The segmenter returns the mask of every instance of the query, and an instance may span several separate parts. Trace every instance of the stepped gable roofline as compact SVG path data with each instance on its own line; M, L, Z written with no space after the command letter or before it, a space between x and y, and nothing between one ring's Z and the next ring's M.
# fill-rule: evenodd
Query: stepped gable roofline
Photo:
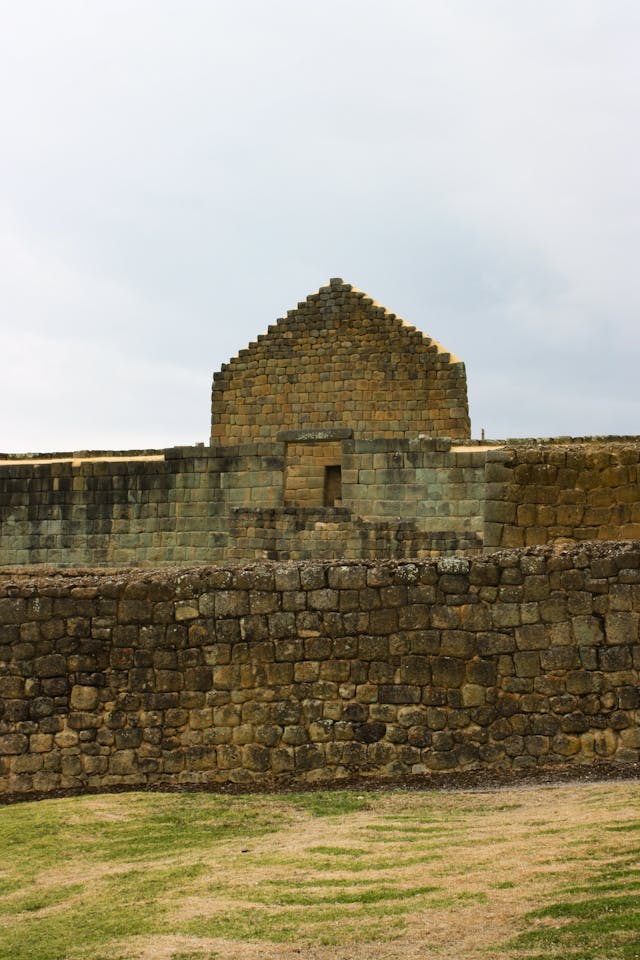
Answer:
M214 380L218 379L236 360L245 357L263 341L276 333L281 333L291 321L295 320L307 306L316 306L318 301L325 301L326 307L339 316L340 299L347 297L357 301L366 308L372 317L383 318L404 328L408 334L421 336L425 346L441 356L451 364L464 366L463 361L436 340L388 309L363 291L339 278L331 278L328 284L319 288L316 292L312 293L268 327L266 332L258 336L221 366L220 371L214 374Z
M379 312L391 321L395 321L412 333L417 333L421 335L426 345L433 347L439 354L447 354L451 363L463 363L458 357L436 340L388 309L363 291L339 278L331 278L328 287L319 288L318 294L307 296L307 302L327 290L338 293L350 293L363 302L371 307L373 311Z

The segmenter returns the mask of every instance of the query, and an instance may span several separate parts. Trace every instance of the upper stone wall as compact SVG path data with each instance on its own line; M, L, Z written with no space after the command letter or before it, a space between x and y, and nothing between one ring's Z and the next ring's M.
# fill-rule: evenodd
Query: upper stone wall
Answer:
M283 317L213 376L211 444L227 445L276 438L281 430L344 428L352 430L355 438L412 438L417 436L465 438L470 436L465 365L435 342L342 280L334 279Z
M221 560L410 557L481 549L484 460L483 450L457 451L448 440L346 440L324 444L253 443L233 446L174 448L144 456L11 459L0 465L0 563L115 566L213 562ZM335 507L323 507L324 462L342 462L342 495Z
M486 549L507 548L586 540L631 540L640 536L640 444L637 437L622 438L544 441L510 442L504 447L488 451L486 467L484 544Z

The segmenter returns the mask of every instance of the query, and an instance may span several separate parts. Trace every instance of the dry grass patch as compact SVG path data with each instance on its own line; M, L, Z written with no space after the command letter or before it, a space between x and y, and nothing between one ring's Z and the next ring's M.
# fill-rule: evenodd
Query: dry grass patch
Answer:
M459 957L487 960L569 958L573 960L633 960L640 957L640 784L630 782L445 793L340 791L278 796L224 797L212 795L138 794L55 800L0 809L0 958L15 960L265 960L356 960L409 960Z

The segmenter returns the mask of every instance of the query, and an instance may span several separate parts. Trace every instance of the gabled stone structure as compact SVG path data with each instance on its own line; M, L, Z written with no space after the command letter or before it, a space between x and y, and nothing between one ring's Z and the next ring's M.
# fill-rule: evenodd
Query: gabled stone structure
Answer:
M212 445L160 450L0 457L0 564L10 565L0 576L0 792L23 797L55 790L324 781L350 777L524 772L599 761L637 771L640 749L640 437L477 442L470 439L464 365L431 340L340 280L331 280L214 376ZM87 571L17 569L24 564L103 567L185 565L188 569ZM634 541L598 546L594 539ZM579 542L573 553L557 548Z
M640 537L640 437L504 441L471 441L464 365L435 342L342 280L334 279L272 326L214 375L211 444L159 450L0 456L0 564L145 566L263 560L422 558L495 549L598 539L636 539Z
M354 439L436 437L469 438L470 432L465 365L436 342L340 278L298 304L213 376L211 445L225 445L277 439L282 431L311 431L348 429Z

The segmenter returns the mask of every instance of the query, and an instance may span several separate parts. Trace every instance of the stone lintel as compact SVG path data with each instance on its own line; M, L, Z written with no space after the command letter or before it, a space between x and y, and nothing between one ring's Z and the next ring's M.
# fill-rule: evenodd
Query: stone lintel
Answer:
M336 428L334 429L290 430L278 431L277 438L278 442L293 443L337 441L353 438L353 430L349 428Z

